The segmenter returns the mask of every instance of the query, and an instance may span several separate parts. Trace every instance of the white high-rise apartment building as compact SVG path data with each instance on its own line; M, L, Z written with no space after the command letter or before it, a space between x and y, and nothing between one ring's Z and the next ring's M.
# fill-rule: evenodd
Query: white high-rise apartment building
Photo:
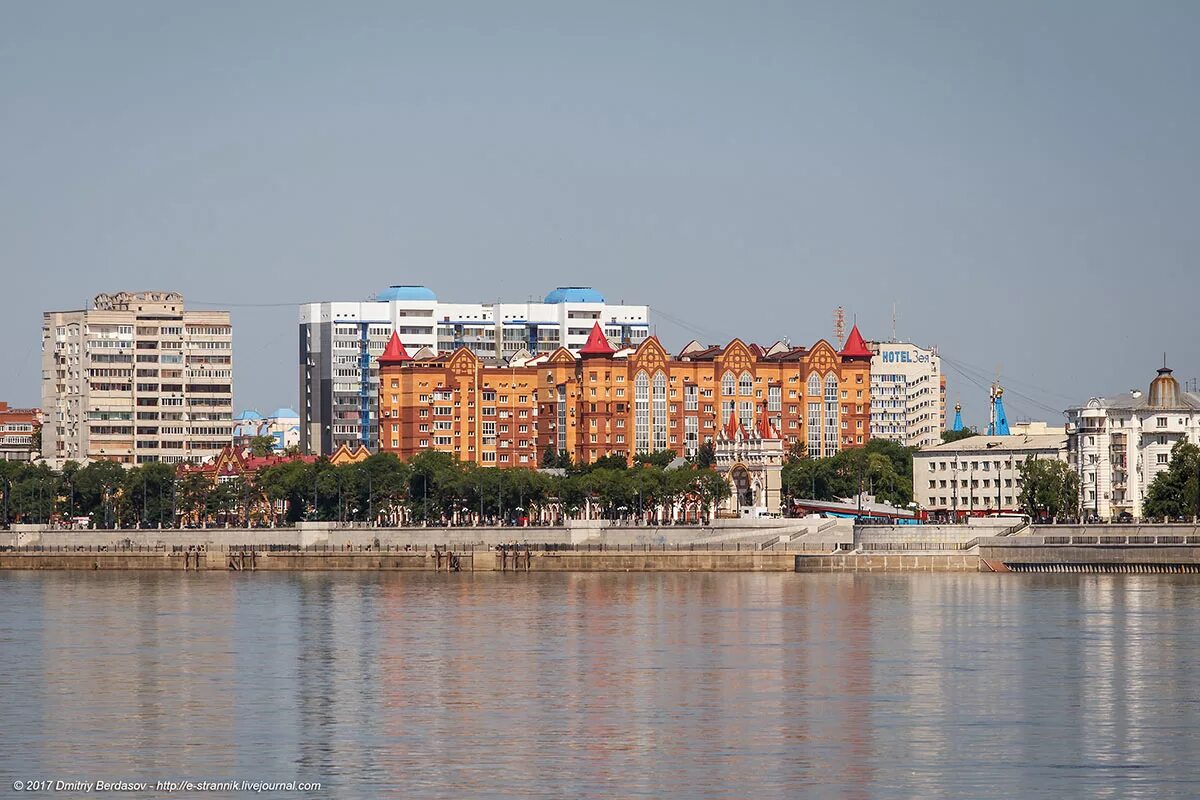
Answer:
M560 287L547 294L543 302L462 304L439 302L434 293L422 285L395 285L367 301L307 303L299 308L301 446L305 453L331 454L340 444L378 446L378 360L394 329L411 355L444 353L463 347L494 363L506 363L519 354L551 353L561 346L577 352L586 342L593 325L598 321L614 346L637 346L649 335L649 306L643 305L608 304L598 291L587 287Z
M97 295L88 310L46 312L43 316L42 367L43 457L56 467L67 461L109 460L124 464L198 462L216 455L230 440L232 429L232 327L228 311L185 311L182 294L147 291Z
M871 365L871 407L870 434L872 439L889 439L911 447L925 448L941 443L940 437L945 425L944 384L936 348L926 349L910 343L898 342L873 342L869 346L873 354Z
M1083 515L1108 519L1126 514L1139 519L1142 515L1142 504L1155 477L1169 467L1172 448L1181 440L1200 444L1200 394L1182 391L1170 368L1163 366L1150 384L1148 393L1137 390L1121 395L1093 398L1066 411L1069 461L1080 477L1081 507Z

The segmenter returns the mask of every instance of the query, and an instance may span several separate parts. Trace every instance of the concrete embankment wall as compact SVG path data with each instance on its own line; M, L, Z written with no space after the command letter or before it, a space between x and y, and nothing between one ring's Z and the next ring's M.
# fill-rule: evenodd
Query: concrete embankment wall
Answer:
M573 522L566 526L544 527L445 527L441 526L390 528L340 526L333 523L301 523L293 528L216 528L125 530L67 530L23 525L11 531L0 531L0 546L89 547L128 545L141 547L205 545L211 547L267 546L276 545L303 547L326 545L333 547L465 545L496 545L514 542L536 544L675 545L727 542L780 535L789 536L808 529L793 520L732 520L716 522L713 526L643 526L615 524L604 521Z
M869 554L822 555L808 554L794 556L794 570L799 572L980 572L980 559L972 553L926 554L913 555Z
M653 572L660 571L761 571L790 572L795 566L793 553L750 550L686 550L526 551L516 552L485 549L453 551L453 563L448 553L429 550L406 551L306 550L284 551L210 550L199 552L111 551L0 551L0 570L143 570L147 569L188 571L410 571L496 571L515 572L582 571Z

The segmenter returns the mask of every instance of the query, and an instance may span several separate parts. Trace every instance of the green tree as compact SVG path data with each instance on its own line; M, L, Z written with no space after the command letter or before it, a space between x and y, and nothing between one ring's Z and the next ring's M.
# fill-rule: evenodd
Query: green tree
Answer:
M452 455L426 449L409 460L409 477L408 494L412 516L426 522L438 520L453 513L458 489L461 465Z
M72 473L72 487L77 503L78 515L91 515L94 527L112 527L116 521L116 499L126 478L126 471L120 464L110 461L94 461Z
M1200 494L1200 447L1181 439L1172 449L1168 468L1155 476L1148 489L1146 498L1143 504L1143 514L1150 518L1189 518L1198 514L1198 501Z
M258 489L271 505L273 518L278 525L280 521L280 508L282 508L282 519L291 525L303 518L306 507L306 497L311 496L311 483L308 464L297 460L266 467L260 470L255 481Z
M1075 517L1079 509L1080 482L1077 474L1067 463L1057 459L1037 459L1030 456L1019 467L1022 483L1019 499L1021 506L1031 518L1049 518L1055 520L1066 517Z
M958 431L950 430L946 430L941 433L941 438L943 443L949 443L958 441L978 435L977 431L967 428Z
M177 473L175 488L175 508L178 518L181 522L200 523L204 521L208 502L208 496L213 487L212 482L207 476L195 471L186 471L181 468Z
M678 455L674 450L668 449L659 450L640 453L634 456L634 462L638 464L649 464L660 468L664 468L670 464Z
M714 443L710 440L706 440L700 444L692 460L695 466L701 469L708 469L714 467L716 463L716 455Z
M176 469L172 466L160 463L147 463L124 472L120 497L120 517L124 524L131 525L168 527L174 525L173 500L175 492Z
M261 436L255 436L250 440L249 447L251 454L256 457L266 457L274 454L275 450L276 441L273 436L259 435Z
M724 477L714 470L700 470L697 475L694 490L696 494L700 499L706 510L710 510L731 495L732 491L730 484Z

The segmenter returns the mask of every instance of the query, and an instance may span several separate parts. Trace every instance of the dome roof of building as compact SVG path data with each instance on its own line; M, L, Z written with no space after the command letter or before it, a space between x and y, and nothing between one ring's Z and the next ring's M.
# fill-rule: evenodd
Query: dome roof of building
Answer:
M393 285L378 293L377 300L382 301L436 301L436 295L427 287L420 285Z
M548 304L555 304L567 302L574 303L604 303L605 299L600 293L591 287L571 286L558 287L546 295L544 302Z
M297 418L299 417L299 413L292 409L286 407L277 409L272 413L271 417L276 419Z
M1157 371L1157 377L1151 381L1147 405L1152 408L1181 408L1180 391L1178 381L1172 376L1172 370L1165 365Z
M233 417L234 421L261 420L263 419L262 415L258 412L252 409L249 409L239 413Z

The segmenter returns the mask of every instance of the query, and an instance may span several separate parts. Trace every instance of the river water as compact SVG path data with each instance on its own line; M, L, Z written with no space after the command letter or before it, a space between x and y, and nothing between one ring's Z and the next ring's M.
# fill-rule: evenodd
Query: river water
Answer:
M1200 580L1190 576L1048 575L540 574L128 573L0 572L0 795L16 780L244 780L321 782L320 797L843 797L847 798L1196 797L1200 791Z

